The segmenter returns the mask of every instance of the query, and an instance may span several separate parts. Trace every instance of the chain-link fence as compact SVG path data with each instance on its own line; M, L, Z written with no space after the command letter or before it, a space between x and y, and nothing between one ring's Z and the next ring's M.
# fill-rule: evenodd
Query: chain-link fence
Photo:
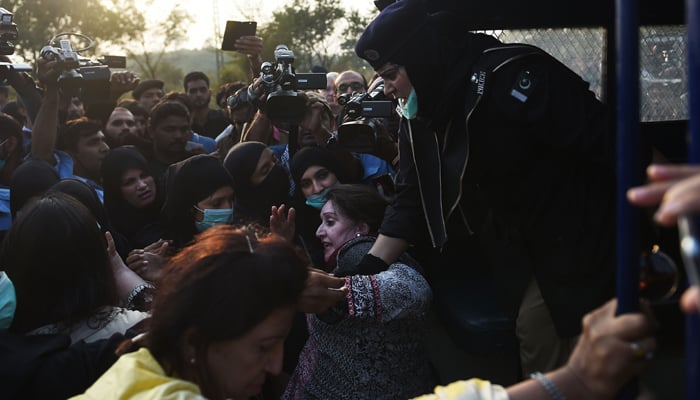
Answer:
M640 115L642 121L658 121L688 119L687 92L687 70L685 28L676 26L665 26L661 27L644 27L640 29ZM540 47L558 59L590 83L590 88L600 99L602 95L605 47L605 30L592 28L572 29L505 30L497 31L483 31L506 43L527 43Z

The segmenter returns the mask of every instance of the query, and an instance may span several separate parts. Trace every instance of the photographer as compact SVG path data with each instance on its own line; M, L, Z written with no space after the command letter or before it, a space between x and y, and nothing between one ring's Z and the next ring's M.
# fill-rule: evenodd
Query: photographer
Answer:
M304 92L296 91L295 97L303 103L298 123L292 123L288 120L276 120L270 118L267 103L272 96L267 90L262 76L253 82L249 88L249 97L253 103L258 106L259 110L249 128L245 133L242 141L257 141L270 145L271 149L282 162L286 169L290 170L289 163L294 150L290 151L290 146L287 135L282 135L277 141L273 135L276 130L283 132L293 128L298 129L296 143L291 144L294 149L299 149L311 146L329 147L337 146L337 133L332 130L334 118L333 114L324 96L316 91L311 90ZM389 163L371 154L355 152L350 159L341 161L351 164L360 163L362 172L362 182L372 184L374 180L385 175L393 176L394 171ZM294 181L290 181L290 194L294 193Z
M215 140L217 145L217 154L219 158L223 159L231 147L240 142L243 133L252 121L256 111L256 107L248 101L248 86L239 82L227 84L227 89L222 97L225 97L224 102L224 107L231 123Z
M20 101L24 104L27 116L32 123L35 119L41 103L41 93L37 88L33 78L26 73L9 68L0 68L0 80L8 83L16 92ZM0 63L12 63L11 59L6 55L0 55Z
M368 92L354 93L342 93L338 99L342 104L342 111L339 115L339 126L337 136L339 145L352 151L372 154L391 164L394 169L398 169L398 151L397 134L399 117L394 102L384 96L384 80L376 75L370 84Z

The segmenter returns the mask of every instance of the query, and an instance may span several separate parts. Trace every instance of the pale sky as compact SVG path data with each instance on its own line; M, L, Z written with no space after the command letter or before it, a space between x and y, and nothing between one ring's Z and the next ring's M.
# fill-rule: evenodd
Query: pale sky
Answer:
M222 35L227 20L256 20L259 26L270 21L272 13L290 2L282 0L175 0L145 0L141 4L147 5L146 16L151 20L157 20L165 17L176 3L180 3L182 9L188 11L193 18L194 22L188 29L187 34L189 38L181 47L188 48L200 48L208 44L220 45L220 38L214 44L214 4L218 2L218 27ZM364 12L374 9L373 0L340 0L341 4L351 9L359 9Z

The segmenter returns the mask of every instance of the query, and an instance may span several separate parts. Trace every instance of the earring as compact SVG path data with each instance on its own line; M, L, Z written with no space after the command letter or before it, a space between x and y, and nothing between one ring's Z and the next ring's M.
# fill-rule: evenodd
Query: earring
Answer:
M362 235L362 233L358 232L357 232L355 236L356 237L361 237Z
M196 365L196 359L195 357L191 357L189 360L190 364L194 365L195 363Z

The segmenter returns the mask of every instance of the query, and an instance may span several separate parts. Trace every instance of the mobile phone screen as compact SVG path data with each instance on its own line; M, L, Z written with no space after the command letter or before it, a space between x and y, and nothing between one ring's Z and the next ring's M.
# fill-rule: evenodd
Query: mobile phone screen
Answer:
M221 49L224 50L235 51L235 43L237 39L243 36L255 36L257 24L255 21L227 21L223 39Z

